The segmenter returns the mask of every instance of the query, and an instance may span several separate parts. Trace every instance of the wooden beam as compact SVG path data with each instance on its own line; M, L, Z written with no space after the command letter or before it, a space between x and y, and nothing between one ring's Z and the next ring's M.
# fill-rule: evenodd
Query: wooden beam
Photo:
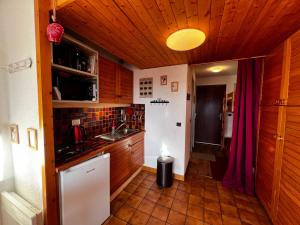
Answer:
M62 8L75 1L76 0L55 0L56 2L56 8L57 10ZM51 2L51 9L53 9L53 0Z
M53 129L52 92L51 69L51 46L47 38L46 31L49 19L49 11L51 8L51 0L35 0L35 19L36 41L36 58L37 70L38 92L39 125L39 128L44 140L44 150L42 160L43 160L42 169L42 182L43 204L44 225L58 225L59 218L58 213L58 203L57 182L55 170L54 140Z

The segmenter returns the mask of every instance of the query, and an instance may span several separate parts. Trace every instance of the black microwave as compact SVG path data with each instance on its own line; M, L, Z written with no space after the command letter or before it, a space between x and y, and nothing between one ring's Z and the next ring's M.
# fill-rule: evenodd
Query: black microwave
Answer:
M93 101L97 99L97 92L96 87L97 79L93 78L89 79L83 79L79 76L75 76L73 75L71 76L58 76L56 77L55 86L57 86L61 94L61 99L63 100L80 101Z

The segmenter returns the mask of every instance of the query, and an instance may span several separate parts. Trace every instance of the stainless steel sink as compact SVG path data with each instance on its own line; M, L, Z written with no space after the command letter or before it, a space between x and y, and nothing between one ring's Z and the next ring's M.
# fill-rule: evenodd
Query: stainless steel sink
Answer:
M100 135L94 137L96 138L100 138L104 140L111 141L116 141L123 138L128 136L134 133L136 133L140 131L139 129L130 129L124 128L126 129L118 130L117 132L113 133L109 132L111 133L107 133Z

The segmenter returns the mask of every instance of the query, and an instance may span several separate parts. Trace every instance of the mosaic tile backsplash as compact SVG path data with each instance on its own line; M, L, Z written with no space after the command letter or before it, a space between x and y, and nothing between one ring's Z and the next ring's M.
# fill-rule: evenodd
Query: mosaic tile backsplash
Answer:
M111 131L111 128L114 120L116 126L121 125L121 112L122 108L125 111L129 128L144 129L145 117L145 105L141 104L134 104L129 107L121 107L99 108L55 108L53 113L54 115L54 129L55 145L57 146L66 145L70 139L70 132L72 125L72 120L76 119L80 119L81 125L86 129L87 138L90 138L100 134L106 133Z

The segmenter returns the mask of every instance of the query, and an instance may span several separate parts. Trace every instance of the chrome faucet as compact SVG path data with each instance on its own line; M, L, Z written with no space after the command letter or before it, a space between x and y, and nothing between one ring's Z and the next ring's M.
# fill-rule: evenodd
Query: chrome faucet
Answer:
M112 131L112 134L116 133L119 129L125 125L128 125L126 124L128 123L124 122L121 124L116 128Z

